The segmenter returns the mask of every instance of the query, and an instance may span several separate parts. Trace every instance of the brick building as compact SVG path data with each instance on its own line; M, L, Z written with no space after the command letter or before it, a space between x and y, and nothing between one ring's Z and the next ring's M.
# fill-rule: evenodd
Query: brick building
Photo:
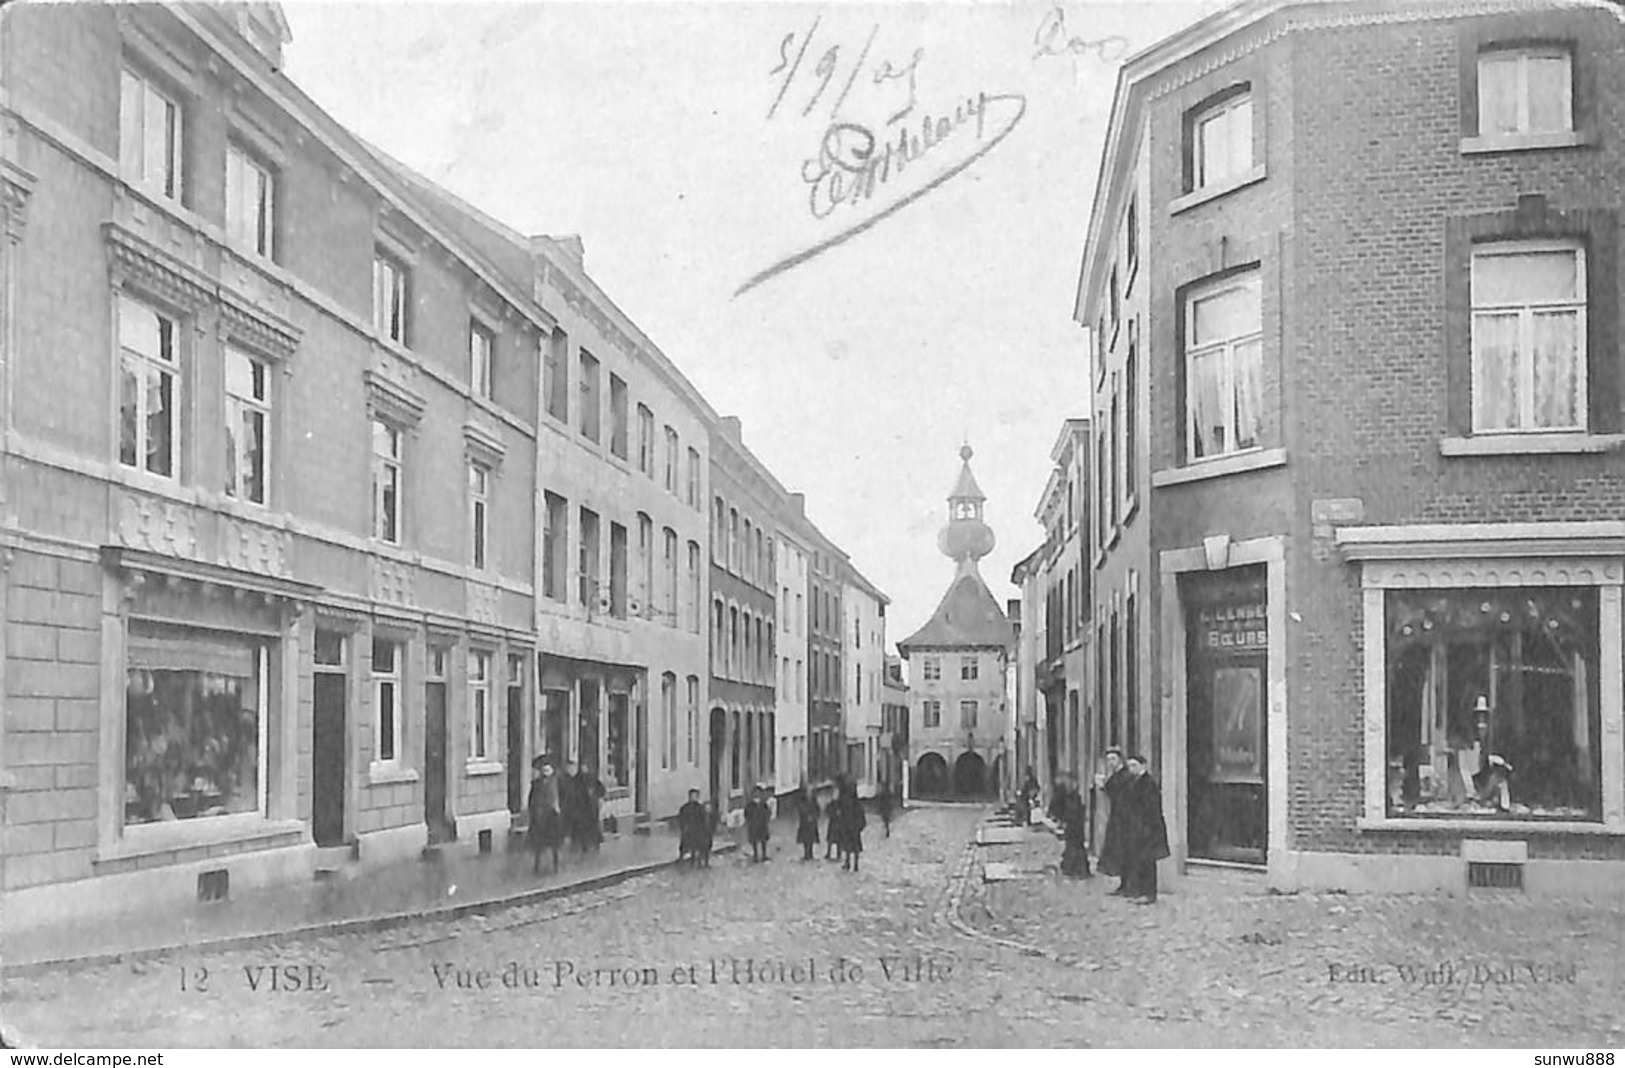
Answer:
M1625 124L1625 27L1607 6L1554 3L1299 3L1259 0L1230 7L1141 53L1120 71L1085 252L1076 315L1094 337L1093 393L1097 432L1094 551L1097 648L1116 650L1098 679L1144 713L1125 740L1150 752L1162 781L1176 866L1202 860L1265 866L1273 886L1460 890L1479 877L1520 878L1527 888L1617 893L1625 844L1625 744L1621 744L1621 585L1625 562L1625 483L1617 250Z
M274 5L245 6L14 8L5 13L3 48L7 205L3 366L5 607L3 759L9 780L4 845L8 922L22 923L169 896L184 897L311 872L324 845L364 861L410 854L438 840L502 831L509 822L502 708L525 708L533 640L534 348L556 323L475 251L427 214L398 179L277 72L287 29Z
M808 748L808 780L813 783L827 782L845 770L846 757L844 715L842 625L843 616L841 570L845 555L807 519L800 495L793 499L799 510L798 524L811 551L806 593L809 610L807 643L808 699L807 724Z
M788 494L743 443L740 419L726 416L712 430L710 444L711 488L711 587L710 591L711 665L709 688L709 796L720 812L743 807L753 786L763 783L777 787L776 696L778 657L778 551L775 543L776 519Z

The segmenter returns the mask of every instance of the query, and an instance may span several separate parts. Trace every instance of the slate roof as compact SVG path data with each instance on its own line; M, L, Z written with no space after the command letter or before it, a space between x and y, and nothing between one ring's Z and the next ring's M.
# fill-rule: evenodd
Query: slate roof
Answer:
M1013 632L1007 617L979 574L973 570L964 570L954 579L932 616L917 632L897 644L899 649L936 647L1008 647L1013 641Z

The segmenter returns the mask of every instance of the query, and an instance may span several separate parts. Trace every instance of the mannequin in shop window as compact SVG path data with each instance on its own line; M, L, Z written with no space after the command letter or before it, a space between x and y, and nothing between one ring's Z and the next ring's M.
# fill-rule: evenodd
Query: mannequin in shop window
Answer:
M1462 796L1471 796L1479 803L1493 806L1496 810L1504 812L1510 809L1509 781L1513 770L1511 764L1492 748L1491 711L1487 696L1479 695L1473 711L1473 737L1470 745L1454 750L1459 777L1452 783L1452 794L1459 790Z

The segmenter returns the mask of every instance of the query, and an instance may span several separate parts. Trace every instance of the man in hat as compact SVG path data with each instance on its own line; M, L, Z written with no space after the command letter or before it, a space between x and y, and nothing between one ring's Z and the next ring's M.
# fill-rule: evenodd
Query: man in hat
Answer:
M559 849L563 834L558 777L551 763L545 757L539 756L532 761L533 775L527 806L528 820L528 841L533 857L533 873L540 873L542 851L551 851L554 871L559 871Z
M1146 758L1136 753L1127 759L1126 765L1129 781L1121 796L1123 821L1120 837L1124 893L1138 904L1153 904L1157 898L1157 861L1170 856L1159 785L1149 773Z

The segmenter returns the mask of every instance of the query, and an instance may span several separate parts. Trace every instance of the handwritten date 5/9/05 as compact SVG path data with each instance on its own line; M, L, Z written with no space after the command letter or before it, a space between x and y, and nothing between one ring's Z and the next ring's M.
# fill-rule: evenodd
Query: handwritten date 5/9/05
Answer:
M831 103L828 116L836 119L864 68L880 31L879 23L873 25L861 49L849 64L844 57L852 54L848 44L837 40L825 47L806 75L801 73L821 23L821 16L815 19L804 33L790 31L779 41L778 62L768 73L769 77L780 77L777 95L767 113L767 119L773 119L799 75L805 100L799 115L806 118L826 97L826 92L843 72L845 77ZM917 98L918 72L926 50L917 46L906 63L898 64L887 58L869 68L869 86L885 88L895 83L906 92L901 107L887 118L886 124L895 123L913 111Z
M309 993L327 993L331 987L323 965L304 963L300 964L268 964L244 965L241 969L241 980L251 992L288 994ZM179 969L180 991L190 993L211 993L211 983L223 977L213 975L207 966L183 966ZM227 981L238 973L226 971L223 976Z

